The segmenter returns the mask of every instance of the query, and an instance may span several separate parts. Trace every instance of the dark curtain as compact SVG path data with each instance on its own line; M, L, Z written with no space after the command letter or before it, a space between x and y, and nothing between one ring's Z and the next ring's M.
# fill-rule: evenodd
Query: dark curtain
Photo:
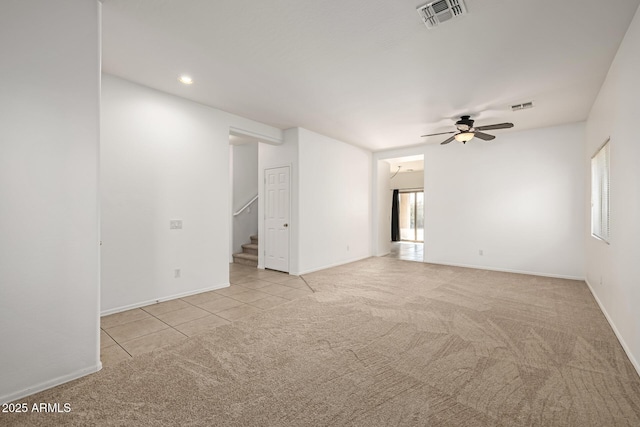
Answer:
M400 241L399 213L399 190L395 189L393 192L392 200L391 223L391 240L395 242L396 241Z

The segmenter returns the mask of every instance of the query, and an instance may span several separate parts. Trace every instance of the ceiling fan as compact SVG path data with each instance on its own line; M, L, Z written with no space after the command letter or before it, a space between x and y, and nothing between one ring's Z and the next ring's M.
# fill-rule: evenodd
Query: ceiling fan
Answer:
M503 123L474 127L474 120L471 119L469 115L462 116L455 124L457 131L439 133L423 135L420 137L424 137L448 134L455 134L441 143L441 145L447 144L454 140L454 139L464 144L468 141L475 137L486 141L493 140L495 136L480 131L488 130L492 130L512 128L514 123Z

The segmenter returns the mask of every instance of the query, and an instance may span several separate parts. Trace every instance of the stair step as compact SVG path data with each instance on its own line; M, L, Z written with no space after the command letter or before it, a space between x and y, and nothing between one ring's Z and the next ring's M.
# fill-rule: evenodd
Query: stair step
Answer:
M251 244L258 244L258 235L252 235L251 237L250 235Z
M258 257L259 256L250 254L244 253L235 253L237 254L233 254L234 263L252 266L257 266L258 264Z
M244 244L242 245L243 251L243 253L247 254L256 255L257 257L258 253L258 245L256 244Z

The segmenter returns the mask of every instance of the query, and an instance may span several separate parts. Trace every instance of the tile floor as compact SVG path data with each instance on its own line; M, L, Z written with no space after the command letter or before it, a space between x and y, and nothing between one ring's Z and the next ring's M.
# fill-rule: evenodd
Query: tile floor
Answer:
M230 264L230 287L151 305L107 316L101 318L101 359L103 366L109 366L164 346L173 344L192 336L207 332L217 327L312 293L312 291L301 278L282 273L236 264Z
M394 258L403 260L423 262L423 249L424 245L423 243L405 242L391 242L391 251L386 257Z

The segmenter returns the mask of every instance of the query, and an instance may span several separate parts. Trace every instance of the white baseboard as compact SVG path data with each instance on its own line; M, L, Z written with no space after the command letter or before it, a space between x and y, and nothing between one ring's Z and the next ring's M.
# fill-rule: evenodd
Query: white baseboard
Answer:
M371 257L370 255L366 255L366 256L357 257L352 259L347 260L338 262L323 266L302 271L301 272L291 273L289 274L297 275L301 275L310 273L326 269L343 265L369 258Z
M632 353L629 347L620 333L601 301L598 297L589 281L586 278L585 281L592 295L596 301L600 309L604 315L626 354L629 359L639 375L640 375L640 365L637 360Z
M226 284L218 285L214 286L172 295L144 301L123 306L102 311L100 314L101 317L104 316L121 312L137 308L142 307L161 302L167 301L201 293L204 292L216 290L228 287L231 285L227 282Z
M483 270L503 272L519 274L532 275L536 276L556 278L574 280L579 280L584 281L585 277L577 276L563 275L548 273L535 272L519 270L498 268L492 267L472 265L465 264L451 263L435 261L423 261L426 263L451 266L458 267L478 269Z
M38 384L16 392L1 396L0 399L0 404L11 402L60 385L99 371L102 369L102 365L99 361L97 365L82 369L69 374L58 377Z

